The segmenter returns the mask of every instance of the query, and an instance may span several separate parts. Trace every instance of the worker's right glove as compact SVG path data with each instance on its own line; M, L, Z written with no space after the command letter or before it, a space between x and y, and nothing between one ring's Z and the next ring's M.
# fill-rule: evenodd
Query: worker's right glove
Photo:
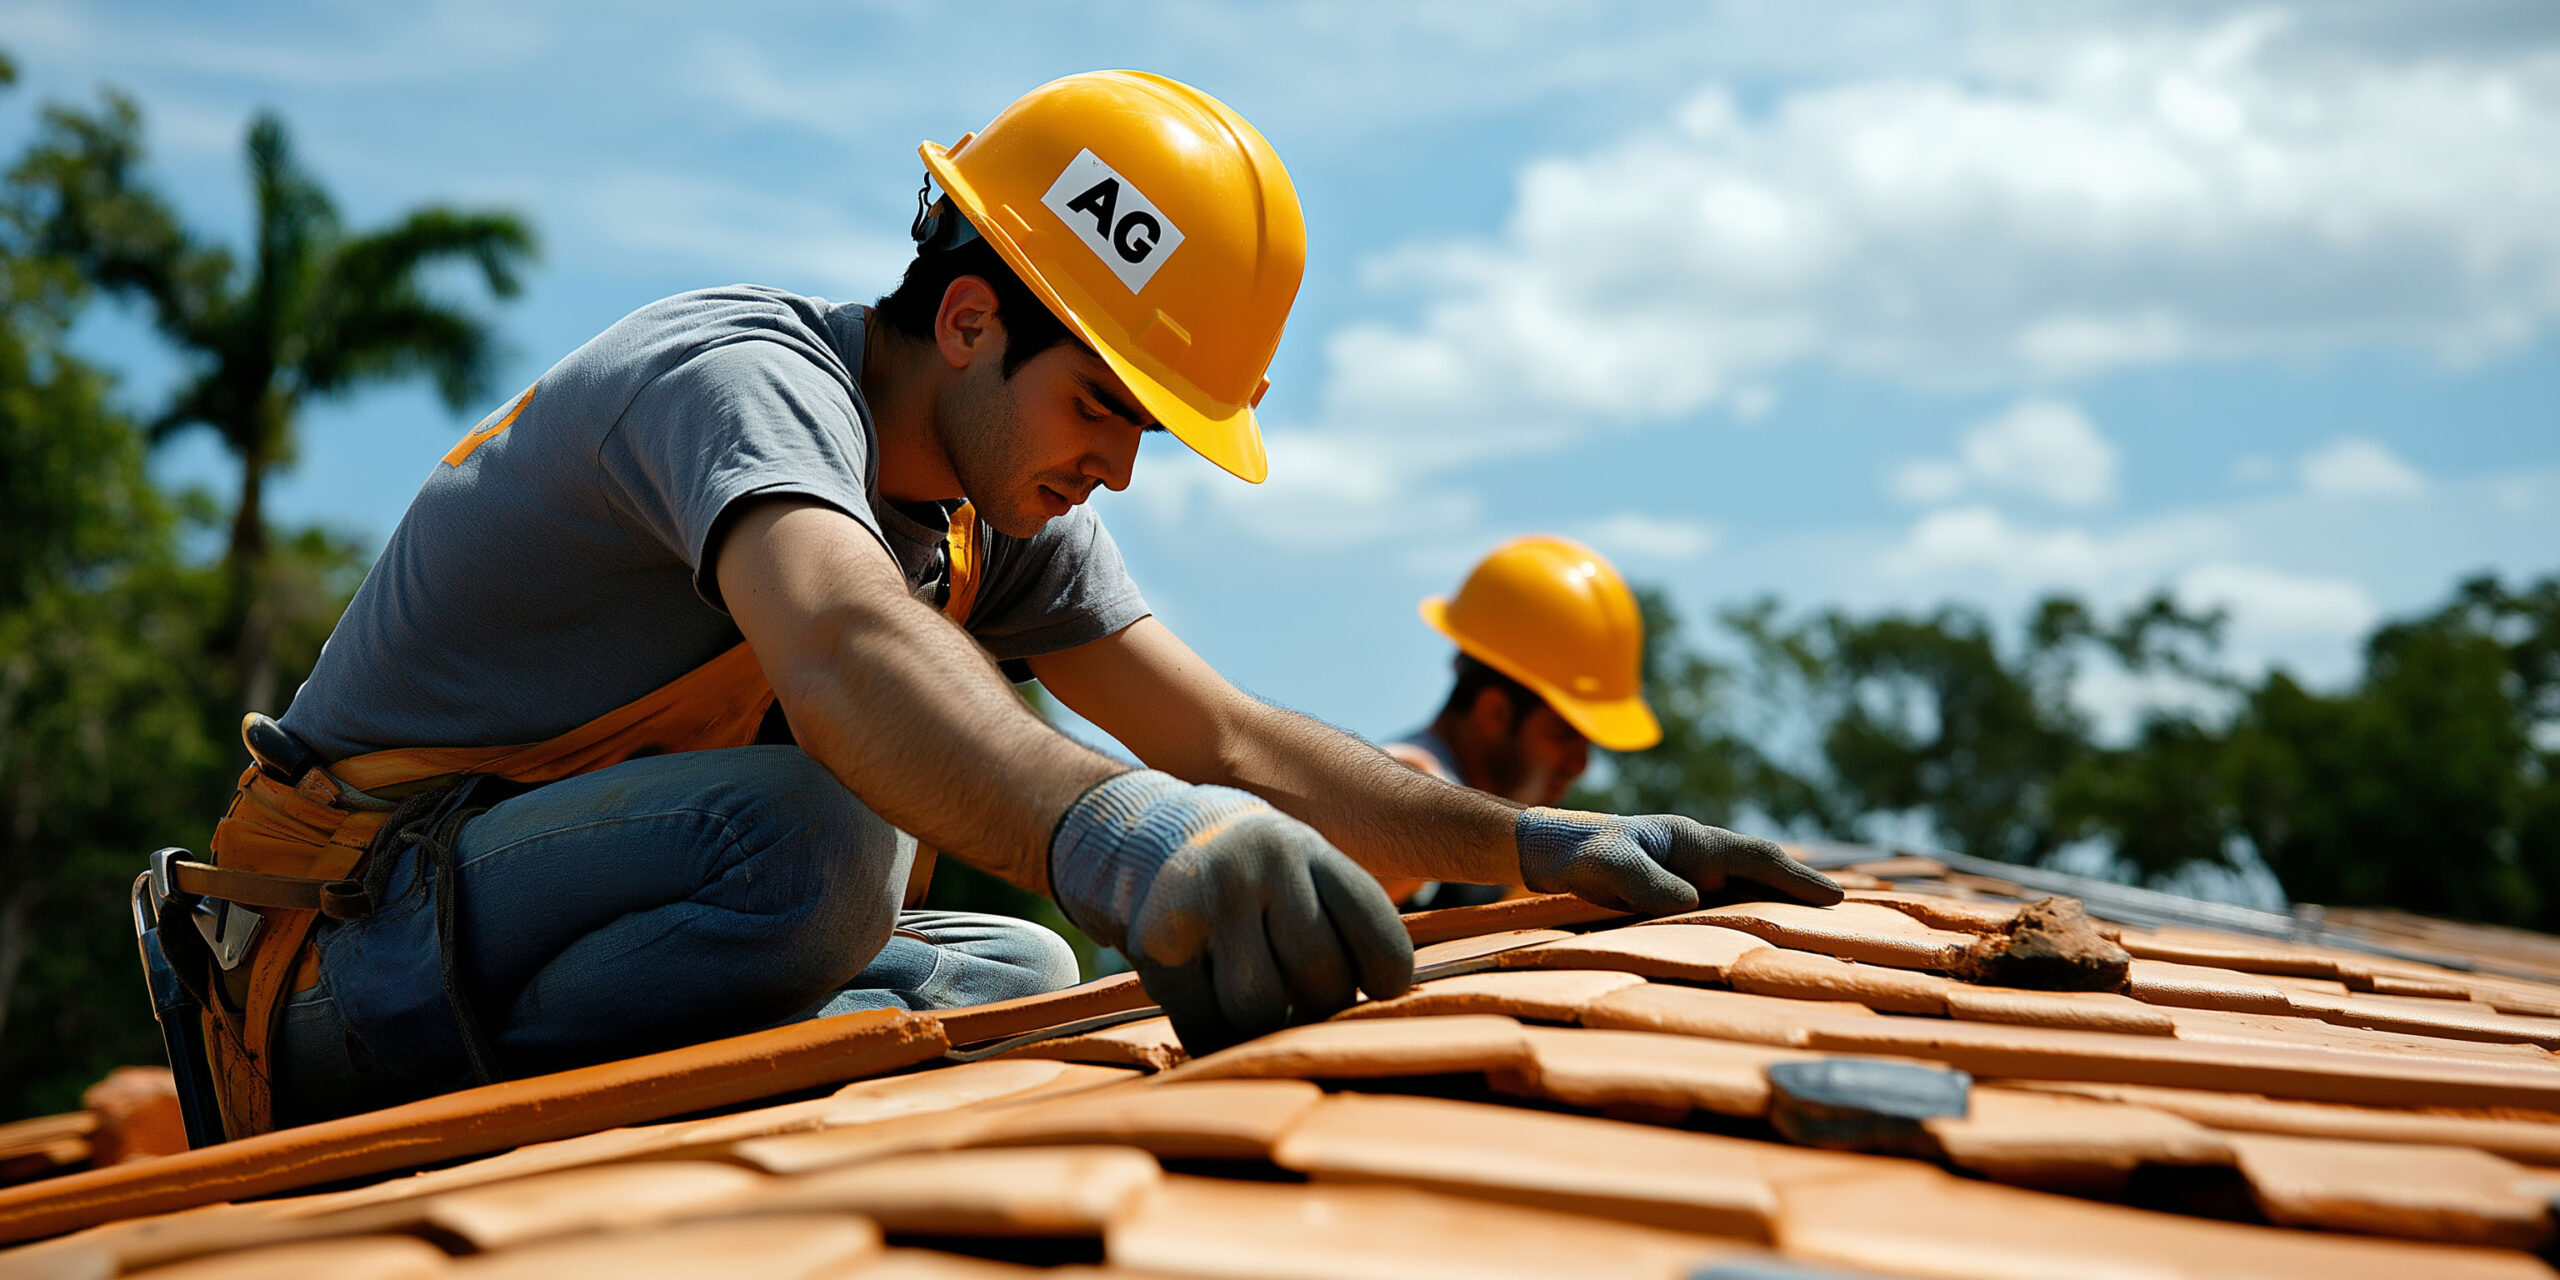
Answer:
M1049 859L1053 889L1068 918L1097 942L1120 949L1194 1056L1298 1022L1320 1020L1351 1004L1355 985L1378 999L1399 995L1411 984L1412 953L1409 935L1378 882L1309 827L1240 789L1190 785L1161 772L1139 770L1117 775L1090 788L1069 808L1053 837Z
M1844 894L1834 882L1793 859L1774 843L1703 824L1679 815L1624 816L1535 806L1522 811L1514 824L1524 885L1543 893L1570 893L1601 906L1640 914L1657 915L1696 909L1703 893L1740 889L1755 897L1777 897L1826 906L1840 902Z

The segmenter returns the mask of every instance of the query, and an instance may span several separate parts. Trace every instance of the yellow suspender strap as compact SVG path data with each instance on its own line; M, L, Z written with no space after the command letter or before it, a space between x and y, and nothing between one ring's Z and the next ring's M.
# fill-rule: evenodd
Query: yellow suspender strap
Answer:
M985 547L982 527L971 504L965 502L951 514L947 536L948 588L943 613L956 624L966 626L983 576Z

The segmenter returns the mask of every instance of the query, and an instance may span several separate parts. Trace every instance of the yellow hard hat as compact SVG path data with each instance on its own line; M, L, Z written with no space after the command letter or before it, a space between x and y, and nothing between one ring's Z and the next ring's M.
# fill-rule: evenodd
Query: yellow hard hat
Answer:
M1464 652L1528 686L1588 740L1610 751L1629 752L1650 748L1662 738L1659 723L1641 695L1643 628L1638 603L1617 570L1595 550L1559 536L1529 535L1502 544L1469 572L1454 600L1434 596L1421 602L1420 615Z
M1019 98L981 130L946 148L928 141L919 150L932 175L976 230L1057 316L1086 342L1171 433L1218 466L1252 483L1267 478L1268 460L1253 412L1303 272L1305 225L1292 182L1268 142L1246 121L1206 93L1164 77L1124 70L1065 76Z

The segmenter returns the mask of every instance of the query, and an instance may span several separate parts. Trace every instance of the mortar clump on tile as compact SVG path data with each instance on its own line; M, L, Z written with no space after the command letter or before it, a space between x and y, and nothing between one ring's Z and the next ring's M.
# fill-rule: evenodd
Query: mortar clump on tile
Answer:
M2126 981L2131 958L2122 947L2102 935L2075 898L2049 897L2022 907L2001 931L1978 936L1958 965L1956 975L1970 982L2014 988L2065 991L2106 991L2120 989Z

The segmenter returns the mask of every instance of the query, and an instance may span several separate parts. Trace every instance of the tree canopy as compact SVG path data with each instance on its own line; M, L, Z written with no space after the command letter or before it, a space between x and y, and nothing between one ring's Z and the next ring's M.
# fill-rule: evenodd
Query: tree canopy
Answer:
M2343 689L2315 691L2281 668L2246 678L2222 662L2220 617L2187 613L2162 596L2107 620L2067 597L2041 601L2007 638L1980 610L1950 604L1923 614L1826 610L1792 618L1770 600L1721 613L1712 647L1694 642L1663 595L1646 592L1646 689L1667 722L1662 747L1611 760L1610 781L1581 798L1601 808L1685 811L1714 822L1773 825L1806 835L1919 843L2012 862L2044 862L2071 848L2099 848L2131 874L2155 878L2252 854L2304 902L2387 906L2482 921L2560 928L2560 592L2560 576L2516 588L2482 576L2460 584L2442 607L2381 625L2366 642L2362 673ZM2092 664L2171 681L2191 696L2144 708L2121 741L2108 741L2072 694Z

